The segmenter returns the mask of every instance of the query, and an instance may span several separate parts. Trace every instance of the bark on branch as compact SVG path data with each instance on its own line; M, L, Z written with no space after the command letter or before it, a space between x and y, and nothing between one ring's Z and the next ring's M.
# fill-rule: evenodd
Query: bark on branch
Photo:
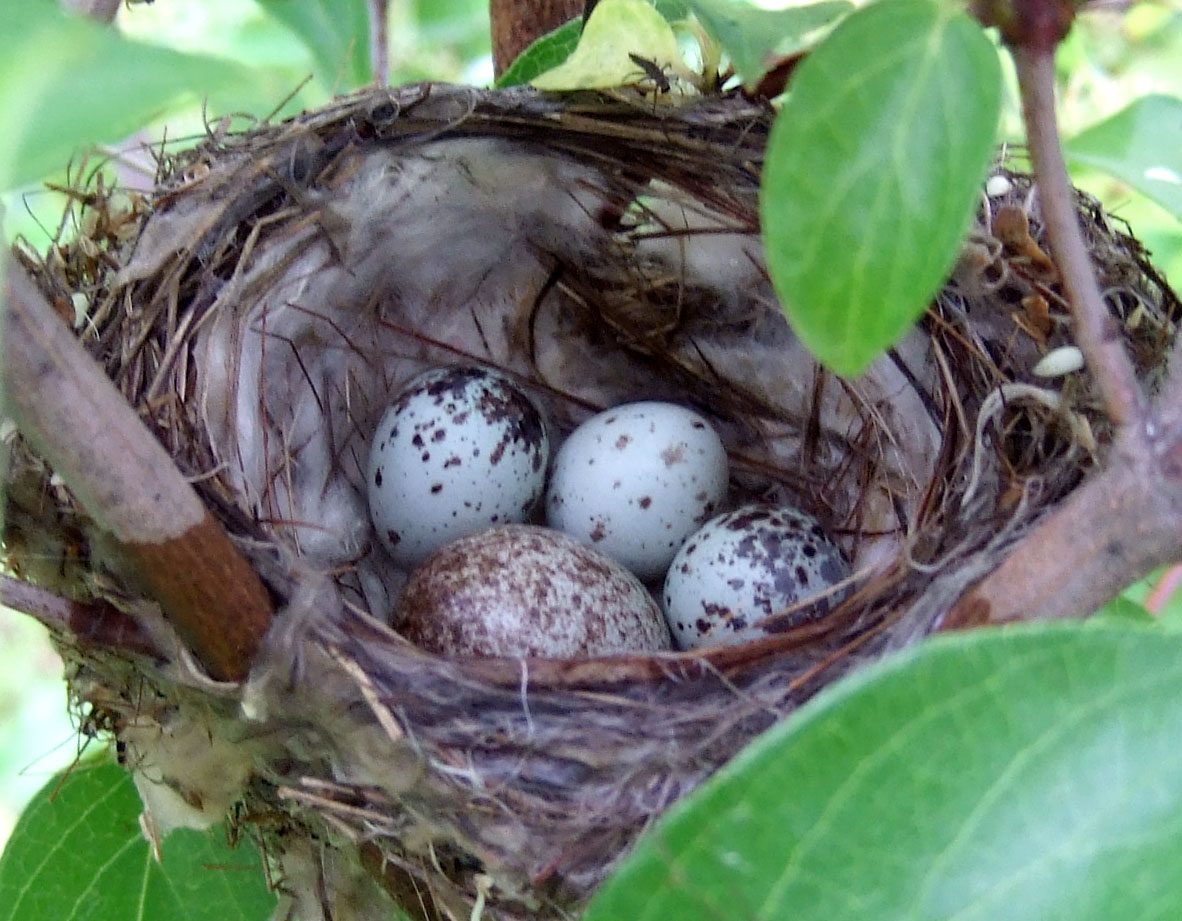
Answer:
M571 19L583 14L584 0L490 0L490 16L495 75L500 76L508 67L532 42Z
M70 637L80 645L156 657L161 654L151 638L132 617L103 602L84 604L63 598L34 585L0 574L0 604L32 617L53 631Z
M136 585L160 605L182 639L214 679L230 681L244 679L271 618L271 600L260 580L181 475L166 452L49 305L27 272L10 257L5 268L3 390L20 432L63 479L86 511L112 538Z
M1108 417L1119 426L1143 423L1147 406L1119 328L1101 295L1075 208L1074 197L1056 127L1054 53L1026 45L1012 48L1022 95L1028 145L1039 191L1039 202L1050 243L1071 306L1076 340L1103 398Z
M959 600L942 624L946 628L1047 618L1088 616L1152 569L1182 557L1182 361L1175 360L1157 405L1151 407L1138 381L1119 328L1101 296L1077 216L1056 125L1054 56L1056 47L1069 30L1075 9L1066 0L981 0L976 10L986 24L999 26L1017 67L1030 150L1044 222L1071 306L1076 339L1117 433L1103 470L1090 479L1013 547L1003 564Z

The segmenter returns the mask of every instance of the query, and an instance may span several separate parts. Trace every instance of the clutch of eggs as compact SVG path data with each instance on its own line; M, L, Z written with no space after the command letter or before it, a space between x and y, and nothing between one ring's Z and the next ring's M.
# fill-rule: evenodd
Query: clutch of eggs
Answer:
M565 439L546 484L550 446L543 415L530 397L507 376L480 367L458 366L431 370L411 380L384 414L372 440L368 469L370 511L375 528L397 564L416 568L400 602L400 630L424 649L450 655L563 656L655 651L670 648L669 629L680 648L739 642L765 635L758 624L770 615L798 606L797 622L823 617L842 595L826 591L849 576L847 561L811 518L794 509L750 506L709 519L725 501L728 485L727 454L718 435L702 416L675 403L643 402L616 407L592 417ZM549 530L524 526L544 492ZM663 613L638 579L664 579Z
M411 380L383 415L372 440L367 473L368 495L372 524L397 564L415 566L444 544L497 525L526 521L543 494L550 444L541 412L528 395L506 376L480 367L456 366L431 370Z

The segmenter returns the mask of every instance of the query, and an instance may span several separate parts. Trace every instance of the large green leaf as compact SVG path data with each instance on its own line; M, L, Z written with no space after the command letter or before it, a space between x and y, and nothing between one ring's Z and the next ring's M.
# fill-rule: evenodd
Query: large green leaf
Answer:
M780 9L766 9L752 5L746 0L690 0L690 5L700 21L728 52L737 72L750 83L761 77L776 55L800 49L805 35L832 22L853 8L848 0L827 0L802 6L793 6Z
M221 828L202 833L189 830L175 831L163 844L163 861L157 864L138 826L140 800L127 772L114 764L82 766L48 783L23 813L0 859L0 921L263 921L274 908L276 899L267 889L258 852L248 841L231 850Z
M9 43L0 59L0 190L23 185L60 169L83 145L121 140L182 100L207 99L213 111L224 111L259 98L260 73L214 57L187 54L128 40L115 31L63 13L55 3L35 0L30 3L3 4L0 14L0 30ZM267 103L268 109L282 94L273 90Z
M996 49L978 25L953 5L931 0L892 0L863 7L848 17L800 64L769 140L761 204L769 271L793 326L807 346L830 368L846 376L858 373L908 329L944 281L957 256L993 152L1000 101L1000 70Z
M1066 143L1066 152L1074 162L1094 167L1119 178L1168 210L1176 218L1182 221L1182 99L1161 95L1150 95L1141 98L1111 117L1085 130Z
M364 85L373 78L370 56L370 28L366 0L258 0L262 8L296 33L312 52L317 63L318 77L327 85L341 92Z
M942 638L830 688L787 723L770 732L658 826L594 901L584 921L772 921L998 921L1150 921L1182 918L1182 653L1182 636L1157 630L1073 625L982 632Z

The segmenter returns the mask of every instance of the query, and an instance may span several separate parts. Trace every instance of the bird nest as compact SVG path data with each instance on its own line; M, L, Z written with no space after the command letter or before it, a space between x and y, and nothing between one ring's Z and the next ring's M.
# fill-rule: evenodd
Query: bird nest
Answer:
M959 264L917 328L859 378L842 380L821 369L792 334L767 278L758 232L758 181L772 112L742 98L706 98L672 107L625 95L556 97L430 85L364 92L286 123L235 133L215 129L195 148L161 158L158 187L146 198L96 185L75 191L76 235L42 258L16 253L264 580L279 610L246 682L212 682L159 624L153 600L133 590L66 489L21 439L11 440L5 547L9 571L76 601L109 603L154 626L154 652L102 651L61 633L74 698L118 740L158 828L231 818L259 836L288 917L333 918L333 905L398 903L415 917L467 918L477 902L491 918L564 918L578 910L650 822L824 685L934 631L963 591L995 567L1010 543L1072 490L1103 455L1110 431L1085 373L1045 374L1044 355L1071 356L1068 316L1030 178L999 165L985 190ZM390 616L405 578L371 532L363 483L367 448L392 393L423 368L457 363L495 365L529 388L561 435L597 410L638 399L674 399L710 417L731 458L731 500L787 501L816 516L854 564L853 592L825 618L802 625L789 611L772 618L758 641L688 652L562 660L445 658L421 651L400 636ZM1109 305L1149 386L1160 372L1180 307L1135 241L1082 194L1077 202Z

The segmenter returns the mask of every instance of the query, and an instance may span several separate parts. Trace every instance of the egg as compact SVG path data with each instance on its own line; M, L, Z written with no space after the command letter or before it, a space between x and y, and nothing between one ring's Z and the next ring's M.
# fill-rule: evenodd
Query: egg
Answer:
M667 626L658 605L636 577L606 557L557 532L530 525L507 525L467 537L441 548L410 576L394 620L402 634L425 650L445 655L521 657L564 657L662 651L672 647Z
M651 401L623 405L598 414L573 431L557 452L546 499L547 523L620 562L643 579L661 578L683 541L718 509L725 497L728 484L727 453L717 433L701 415L680 405Z
M534 510L544 490L550 445L542 414L530 397L506 376L480 367L457 366L432 370L413 379L385 412L375 431L368 462L367 481L370 515L377 533L397 563L408 567L418 564L440 546L464 536L500 524L525 521Z
M665 613L676 643L684 649L717 644L741 642L767 635L758 625L768 617L815 596L815 601L794 611L785 626L797 626L823 617L848 595L849 587L826 592L850 576L850 567L840 549L831 542L815 519L792 507L748 505L714 518L688 539L672 562L665 581L663 598Z

